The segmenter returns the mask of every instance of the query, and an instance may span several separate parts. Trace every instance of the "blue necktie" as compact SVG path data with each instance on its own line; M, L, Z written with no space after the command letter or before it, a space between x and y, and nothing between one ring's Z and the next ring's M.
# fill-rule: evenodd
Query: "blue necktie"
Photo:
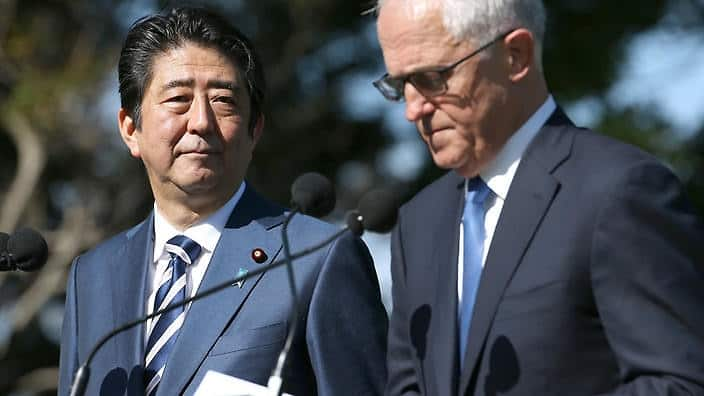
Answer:
M462 299L459 309L459 340L460 366L463 363L476 295L482 270L482 261L485 236L484 225L485 213L484 204L491 192L487 185L477 176L468 181L468 190L466 194L465 206L462 220L464 236Z
M146 396L155 395L164 371L169 354L173 348L185 316L184 307L178 307L154 318L146 349L145 364L145 376ZM178 235L166 242L165 249L171 256L166 272L157 290L154 302L154 312L171 304L182 302L185 298L186 274L186 265L194 262L200 254L202 248L196 242L182 235Z

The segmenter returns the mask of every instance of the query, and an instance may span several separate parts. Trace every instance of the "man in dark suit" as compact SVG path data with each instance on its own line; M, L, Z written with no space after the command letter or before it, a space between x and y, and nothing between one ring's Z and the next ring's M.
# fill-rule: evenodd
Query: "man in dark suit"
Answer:
M262 107L264 83L261 66L248 39L221 17L200 9L181 8L139 20L128 33L119 61L119 77L122 106L118 114L120 133L131 154L144 163L155 199L154 210L143 223L114 237L75 259L69 276L61 352L59 395L67 395L73 376L99 338L117 326L168 305L281 258L281 226L287 212L256 193L243 179L263 127ZM293 263L299 302L298 321L290 322L292 303L286 268L279 267L237 283L223 291L170 312L114 337L98 351L92 363L86 395L138 394L157 395L193 394L208 371L212 370L266 385L291 325L298 324L283 375L283 390L296 395L380 395L385 381L385 351L386 315L381 303L376 275L367 248L358 238L346 235L320 250ZM325 240L337 230L334 226L297 214L288 225L292 253Z
M389 330L387 394L464 395L703 395L704 383L704 227L690 207L675 176L652 156L586 129L576 128L550 96L540 64L545 15L541 1L385 0L378 3L378 34L388 73L374 84L388 100L405 101L407 119L415 124L437 166L451 171L405 203L392 238L393 310Z

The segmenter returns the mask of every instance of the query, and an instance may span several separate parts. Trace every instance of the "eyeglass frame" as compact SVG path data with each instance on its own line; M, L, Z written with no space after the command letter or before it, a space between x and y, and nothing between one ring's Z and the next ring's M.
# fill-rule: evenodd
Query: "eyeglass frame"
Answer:
M372 82L375 88L388 100L396 102L401 102L405 100L404 90L407 83L412 84L418 92L427 97L435 97L446 93L448 88L447 82L450 76L446 75L458 66L464 62L477 55L494 44L506 37L517 29L513 28L499 35L490 41L482 45L468 55L447 66L433 66L423 70L416 71L400 77L391 77L387 72L378 79ZM442 79L442 89L437 92L426 92L415 84L412 80L414 76L419 75L424 73L437 73ZM383 85L390 87L399 92L397 96L391 97L386 94ZM400 89L393 88L393 84L388 83L389 80L401 82Z

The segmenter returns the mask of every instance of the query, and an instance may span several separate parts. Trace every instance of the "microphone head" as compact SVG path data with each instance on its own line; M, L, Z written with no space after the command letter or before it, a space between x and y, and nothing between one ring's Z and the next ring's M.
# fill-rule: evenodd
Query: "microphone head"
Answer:
M39 233L29 228L21 228L10 236L7 243L7 252L12 255L16 264L17 269L24 271L35 271L39 269L46 263L48 256L48 248L45 240Z
M323 217L332 211L336 202L335 192L331 182L324 176L318 173L313 172L309 172L298 177L291 186L292 205L298 208L302 213L316 217Z
M376 189L365 194L361 199L359 205L359 212L362 218L362 223L365 230L382 233L389 232L396 224L398 212L397 203L394 194L387 190L383 189Z

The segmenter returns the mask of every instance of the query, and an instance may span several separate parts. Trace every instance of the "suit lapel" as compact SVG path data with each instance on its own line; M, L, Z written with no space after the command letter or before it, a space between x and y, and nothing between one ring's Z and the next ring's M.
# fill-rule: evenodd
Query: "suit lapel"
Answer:
M114 262L110 267L112 283L112 309L114 321L114 327L120 326L145 314L145 289L147 269L153 258L153 215L150 215L146 220L126 234L127 241L113 258ZM144 351L144 325L138 325L115 337L113 343L117 346L115 351L118 357L118 365L123 366L128 370L143 363Z
M234 210L221 236L199 289L200 292L237 276L240 269L250 271L273 261L281 248L279 226L283 220L283 211L267 203L248 187ZM210 350L235 315L263 274L245 280L241 288L234 285L206 298L193 302L187 314L165 372L160 384L158 393L164 395L181 394L193 377ZM263 249L269 257L267 263L257 264L251 257L252 250L257 247Z
M494 316L503 294L543 218L559 189L559 183L552 175L553 170L568 157L572 146L573 134L564 133L564 126L571 124L562 111L557 109L526 150L512 182L497 225L481 279L472 319L472 324L464 359L465 364L460 380L459 394L464 394L480 359Z
M429 350L431 364L427 366L429 370L434 370L434 380L426 379L426 387L431 394L446 395L453 394L458 382L457 303L457 268L459 227L463 204L464 179L453 171L450 176L449 188L442 191L440 196L449 198L439 200L440 205L437 209L437 226L431 229L440 230L434 235L432 244L433 248L430 262L438 266L427 273L435 273L436 280L430 280L436 287L435 300L432 309L433 321L436 325L434 338L444 342L434 343ZM432 392L433 384L436 389Z

